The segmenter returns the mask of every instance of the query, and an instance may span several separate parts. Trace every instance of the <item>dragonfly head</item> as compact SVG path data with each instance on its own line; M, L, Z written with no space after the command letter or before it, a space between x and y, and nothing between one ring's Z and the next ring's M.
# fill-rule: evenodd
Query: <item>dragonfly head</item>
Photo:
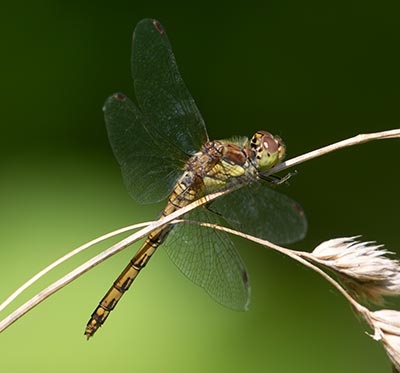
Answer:
M260 130L254 134L250 141L250 149L252 154L253 162L255 162L257 168L261 171L269 169L280 163L284 159L285 155L285 146L280 137L278 136L274 136L270 133L266 131Z

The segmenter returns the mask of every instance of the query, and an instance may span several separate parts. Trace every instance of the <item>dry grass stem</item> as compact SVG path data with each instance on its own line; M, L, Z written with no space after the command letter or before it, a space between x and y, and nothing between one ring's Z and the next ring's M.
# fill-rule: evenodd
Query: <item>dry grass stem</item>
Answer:
M390 139L396 138L400 138L400 129L394 129L385 131L366 134L360 134L351 138L343 140L338 142L318 149L304 154L281 163L267 171L263 172L266 176L267 175L273 174L288 168L304 162L321 156L343 148L364 143L375 140Z
M398 295L400 288L399 262L385 257L389 253L380 246L373 243L363 243L355 241L355 237L331 240L321 244L312 253L300 252L281 247L265 240L250 236L225 227L198 222L195 223L214 229L219 229L261 244L284 254L301 263L321 275L335 287L367 321L375 331L374 338L382 342L396 369L400 368L400 323L399 312L388 310L372 312L358 302L352 295L357 295L363 294L378 301L383 295ZM23 285L0 305L0 311L17 297L20 293L45 274L71 257L101 241L121 233L144 226L141 230L120 241L58 280L36 295L0 322L0 333L30 310L60 289L98 264L129 246L155 229L167 224L182 222L175 220L191 210L207 203L230 191L222 191L205 196L185 207L155 222L139 224L121 229L98 238L78 248L50 265L36 275ZM342 148L374 140L394 138L400 138L400 129L360 135L313 151L287 161L264 173L272 174L287 168ZM337 281L317 266L321 265L334 271L346 286L351 288L351 294Z
M222 195L224 192L218 192L205 196L165 217L154 222L146 226L146 227L122 240L86 262L60 279L53 283L45 289L33 297L9 315L0 321L0 333L29 311L53 294L86 272L100 263L131 245L138 240L146 236L153 230L169 223L173 220L198 207L205 204Z
M368 274L372 274L380 266L385 265L389 260L389 266L393 266L393 269L388 272L386 267L379 279L383 283L385 273L391 277L395 267L399 272L398 262L384 257L388 252L381 247L370 242L358 242L353 240L359 236L333 239L322 243L312 253L297 251L284 248L267 241L236 231L232 229L207 223L180 220L175 222L196 224L213 229L221 230L249 240L284 254L301 263L319 274L331 283L350 303L355 311L361 315L371 327L374 331L373 339L382 342L384 348L396 372L400 371L400 312L398 311L385 309L373 312L359 303L338 282L318 267L308 260L316 262L314 255L316 253L326 260L337 255L338 247L344 248L344 251L352 251L352 254L346 253L350 257L354 256L356 261L359 261L364 269L358 269L356 277L362 277ZM367 258L370 258L372 269L368 272ZM366 258L359 260L360 255L357 251L364 252ZM350 266L355 270L357 266L355 261ZM352 269L348 268L349 274ZM390 283L390 278L386 280Z
M0 304L0 312L4 309L15 299L24 291L32 285L42 277L53 269L60 265L74 256L93 246L98 243L115 236L128 231L134 230L138 228L147 226L152 222L145 222L122 228L99 237L73 250L49 265L39 272L26 282L6 299L3 303Z
M194 221L182 220L174 220L172 223L178 223L197 224L204 227L212 229L220 230L256 243L274 250L292 258L307 267L318 273L333 285L351 304L355 310L361 314L368 313L368 309L355 300L338 282L318 267L309 261L310 254L311 253L293 250L277 245L269 241L240 232L230 228L213 224Z

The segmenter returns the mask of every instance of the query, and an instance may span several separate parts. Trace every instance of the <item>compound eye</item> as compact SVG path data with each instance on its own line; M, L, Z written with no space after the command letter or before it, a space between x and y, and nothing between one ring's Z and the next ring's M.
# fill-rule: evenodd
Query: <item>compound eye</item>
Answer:
M279 142L275 140L275 138L270 134L264 134L262 141L262 142L264 149L273 154L277 152L280 146Z

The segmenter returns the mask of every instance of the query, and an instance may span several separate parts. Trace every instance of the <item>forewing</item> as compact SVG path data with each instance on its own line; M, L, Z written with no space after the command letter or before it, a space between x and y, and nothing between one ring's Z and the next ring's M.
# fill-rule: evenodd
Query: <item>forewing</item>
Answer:
M126 186L133 199L141 203L157 202L167 197L172 190L175 183L181 174L186 159L171 156L167 146L162 140L152 136L147 129L148 120L132 101L120 92L108 98L103 109L109 139L115 156L121 168L123 178Z
M240 256L228 235L224 232L188 223L180 223L173 228L162 247L166 250L170 258L176 265L191 281L200 286L214 299L221 304L232 309L242 311L247 309L250 299L250 285L246 268ZM215 224L221 224L219 217L204 208L201 207L186 215L184 219Z
M307 230L307 222L304 211L299 204L287 196L272 189L266 185L260 182L254 182L246 186L223 196L217 199L211 204L210 209L222 215L229 224L234 228L242 232L264 239L271 241L277 244L284 244L296 242L304 238Z
M133 37L132 58L132 73L136 97L140 107L149 119L148 128L153 134L169 142L171 146L187 154L191 155L198 151L208 139L204 122L198 109L192 97L187 89L179 72L172 49L164 28L157 20L145 19L137 24Z

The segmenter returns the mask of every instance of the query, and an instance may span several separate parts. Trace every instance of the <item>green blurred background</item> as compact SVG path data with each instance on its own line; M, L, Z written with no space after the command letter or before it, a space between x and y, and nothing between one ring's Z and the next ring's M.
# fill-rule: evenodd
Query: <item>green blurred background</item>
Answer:
M245 7L235 7L229 2L202 1L197 3L170 1L122 1L116 2L26 1L3 4L0 19L1 43L0 76L1 80L0 191L0 296L1 300L40 269L73 248L107 231L156 217L162 205L141 207L128 198L107 140L101 108L106 97L117 90L133 96L130 74L131 35L136 23L144 17L157 17L165 26L174 49L180 70L206 121L211 139L239 134L251 136L257 129L267 129L284 137L290 157L360 133L400 127L399 1L271 1L259 3L248 1ZM364 334L365 327L356 319L346 301L321 277L280 255L244 241L237 241L252 280L252 303L248 313L238 313L222 308L180 274L161 249L101 330L89 343L83 336L84 327L95 306L136 249L137 245L102 264L36 308L0 336L1 368L3 372L107 372L111 371L164 372L386 372L390 369L382 348ZM347 149L296 167L300 173L280 189L302 203L310 222L307 239L291 247L310 251L320 241L339 236L361 234L367 239L385 243L390 250L400 252L399 219L399 140L385 140ZM22 297L21 302L77 264L100 250L93 250L56 271Z

